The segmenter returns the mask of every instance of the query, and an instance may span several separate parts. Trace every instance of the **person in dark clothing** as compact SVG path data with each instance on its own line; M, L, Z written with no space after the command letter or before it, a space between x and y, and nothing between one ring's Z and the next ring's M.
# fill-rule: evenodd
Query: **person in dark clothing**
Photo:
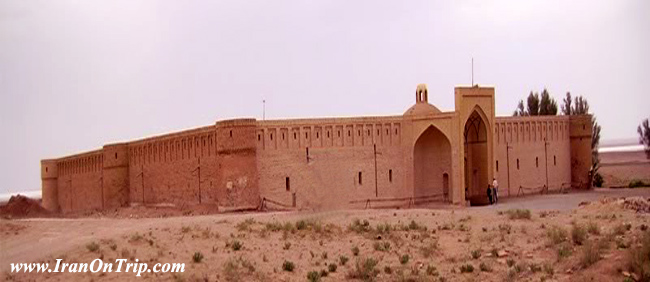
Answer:
M487 190L487 194L490 204L493 204L493 201L492 190L490 186L491 185L488 185Z

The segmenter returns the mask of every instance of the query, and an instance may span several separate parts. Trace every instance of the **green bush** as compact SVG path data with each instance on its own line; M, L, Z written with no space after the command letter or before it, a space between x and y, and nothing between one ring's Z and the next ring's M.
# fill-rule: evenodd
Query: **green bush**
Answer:
M361 261L358 260L356 264L355 269L351 271L347 274L347 278L354 279L359 279L365 281L373 281L379 272L376 268L378 261L372 258L366 258L365 260Z
M472 273L474 270L474 266L471 264L464 264L466 265L461 265L460 269L461 273Z
M96 242L92 242L88 244L87 243L86 248L91 252L97 252L99 250L100 246Z
M644 187L649 186L649 185L645 183L641 180L635 179L636 180L632 180L629 184L629 188L633 188Z
M331 272L336 272L337 269L337 265L334 263L332 263L328 265L328 271Z
M340 256L339 259L340 266L341 265L345 265L348 261L349 260L348 257L344 256Z
M629 253L628 266L631 271L637 274L640 279L637 281L650 281L650 231L645 231L643 235L640 240L640 246L630 249Z
M381 243L379 242L375 242L373 245L374 249L378 251L386 252L390 250L391 244L390 246L390 242L385 242Z
M586 228L578 224L574 224L572 228L571 233L571 237L573 242L578 245L582 245L587 238L587 232Z
M354 256L358 256L360 251L358 247L356 246L354 246L351 250Z
M200 252L195 252L192 258L195 263L200 263L204 257L204 255Z
M506 213L509 217L509 219L531 219L532 216L530 210L526 209L511 209L507 211L506 212Z
M604 183L604 180L601 174L600 173L596 173L593 180L593 185L596 187L602 187Z
M321 276L319 272L317 271L310 271L307 275L307 279L311 282L315 282L320 281Z
M282 269L285 271L289 272L293 272L294 268L295 268L295 264L293 262L285 260L282 266Z
M400 257L400 263L402 264L406 264L410 260L410 256L407 254L405 254Z

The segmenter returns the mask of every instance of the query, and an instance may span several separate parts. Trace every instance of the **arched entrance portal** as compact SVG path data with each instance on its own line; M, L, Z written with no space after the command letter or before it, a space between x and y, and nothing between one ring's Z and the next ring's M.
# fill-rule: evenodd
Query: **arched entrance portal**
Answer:
M488 147L486 122L475 109L466 122L464 130L464 161L465 187L467 190L466 198L470 200L472 205L487 204L488 201L486 191L489 183L488 176Z
M415 142L414 151L414 197L423 197L436 196L436 199L451 199L451 195L449 195L449 176L451 173L451 144L445 135L439 130L433 126L429 126L419 137Z

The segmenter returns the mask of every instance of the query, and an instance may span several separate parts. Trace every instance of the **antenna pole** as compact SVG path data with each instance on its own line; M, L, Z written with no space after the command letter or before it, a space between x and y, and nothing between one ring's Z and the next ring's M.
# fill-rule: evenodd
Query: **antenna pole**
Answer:
M265 100L263 100L263 120L265 120Z
M474 60L472 56L471 65L471 81L472 81L471 85L474 86Z

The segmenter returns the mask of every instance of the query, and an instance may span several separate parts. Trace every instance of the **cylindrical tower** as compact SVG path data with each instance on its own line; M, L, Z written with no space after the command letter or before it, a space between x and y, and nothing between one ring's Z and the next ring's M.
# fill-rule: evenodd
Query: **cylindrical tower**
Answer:
M58 198L58 177L57 160L42 160L41 163L42 194L42 204L45 209L52 212L58 212L60 208Z

